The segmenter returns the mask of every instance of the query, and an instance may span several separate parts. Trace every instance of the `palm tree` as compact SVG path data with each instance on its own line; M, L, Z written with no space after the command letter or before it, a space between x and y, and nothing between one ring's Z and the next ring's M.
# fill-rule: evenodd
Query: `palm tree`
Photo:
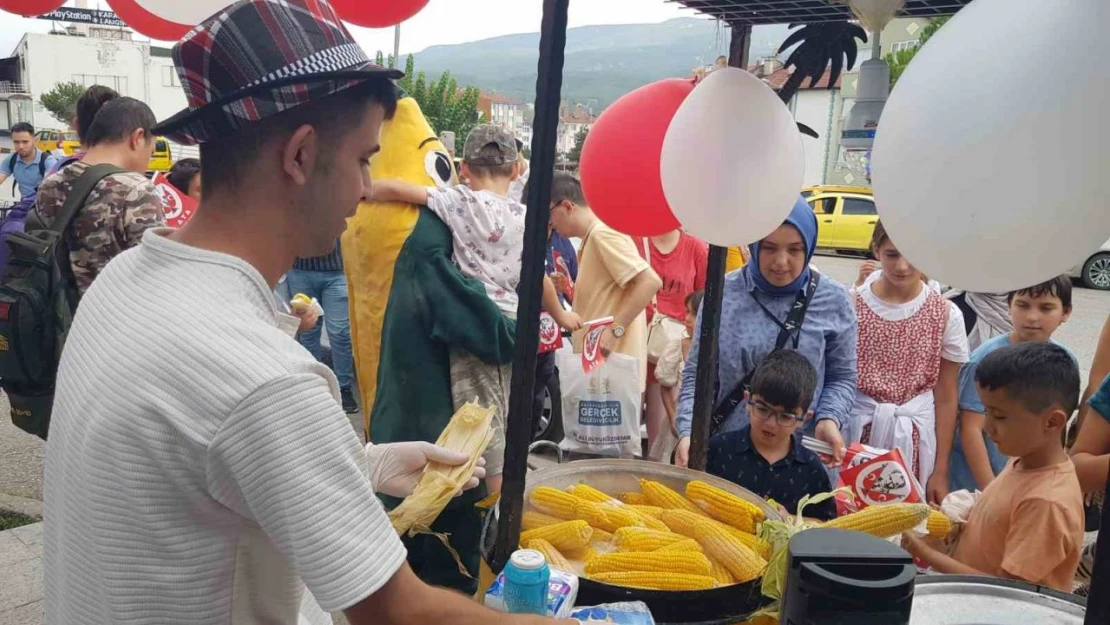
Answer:
M801 42L785 62L786 67L795 67L794 72L779 91L780 97L784 103L789 103L805 80L809 77L811 86L819 82L827 67L831 64L828 88L832 89L843 70L851 71L856 63L858 48L857 39L866 44L868 37L866 31L858 25L844 21L806 25L792 33L777 50L780 54L785 50ZM789 28L796 28L798 24L792 24Z

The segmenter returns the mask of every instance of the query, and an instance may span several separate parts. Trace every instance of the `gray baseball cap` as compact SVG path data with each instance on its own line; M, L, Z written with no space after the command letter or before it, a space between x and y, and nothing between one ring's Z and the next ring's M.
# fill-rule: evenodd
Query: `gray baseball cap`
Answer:
M507 164L515 162L518 157L515 138L511 132L499 126L491 124L481 124L474 127L467 136L464 147L463 160L469 164L481 166L494 166ZM481 153L488 145L496 148L496 154L491 154L492 150L486 150L485 154Z

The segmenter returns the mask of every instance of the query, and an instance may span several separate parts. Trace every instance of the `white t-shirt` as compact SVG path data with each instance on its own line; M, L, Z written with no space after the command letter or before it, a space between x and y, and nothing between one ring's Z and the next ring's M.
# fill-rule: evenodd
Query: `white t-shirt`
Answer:
M463 275L476 279L483 284L488 295L503 313L515 319L518 303L517 289L520 279L525 221L525 206L511 199L486 190L476 191L462 185L446 189L428 188L428 207L451 229L453 241L453 258Z
M872 291L871 283L865 283L864 287L857 291L858 296L874 313L885 320L895 322L907 319L915 315L923 306L932 289L926 286L913 301L902 304L892 304L878 298ZM962 313L954 303L946 300L949 312L943 336L941 357L945 360L963 364L970 358Z
M45 624L115 625L161 622L206 625L295 623L305 584L328 612L345 610L380 589L403 564L406 553L371 486L363 448L340 406L336 378L282 329L272 293L258 272L239 258L186 246L164 237L168 230L148 230L141 245L113 259L83 299L63 353L45 465Z

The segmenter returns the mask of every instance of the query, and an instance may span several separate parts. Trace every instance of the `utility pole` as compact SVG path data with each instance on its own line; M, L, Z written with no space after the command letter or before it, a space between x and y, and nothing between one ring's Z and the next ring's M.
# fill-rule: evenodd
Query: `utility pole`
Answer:
M400 24L395 25L394 50L393 54L394 62L394 68L399 68L403 67L399 59L399 54L401 30Z

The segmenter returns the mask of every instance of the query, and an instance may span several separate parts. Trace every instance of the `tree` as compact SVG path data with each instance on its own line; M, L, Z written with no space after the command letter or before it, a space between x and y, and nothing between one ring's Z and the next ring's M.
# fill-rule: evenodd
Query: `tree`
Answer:
M40 103L54 118L65 124L71 123L76 115L76 106L77 102L87 89L83 84L76 82L63 82L55 85L53 89L43 94L40 98Z
M570 162L579 162L583 147L589 131L589 126L583 126L576 135L574 147L568 152L567 157Z
M428 121L436 132L450 131L455 133L457 144L461 145L472 128L478 123L480 115L477 108L480 95L479 88L471 86L460 88L456 79L447 70L434 82L429 83L425 73L416 71L413 55L409 54L405 64L405 77L398 81L398 86L416 100ZM382 53L378 52L378 58L382 58Z
M885 59L890 67L890 86L892 90L897 81L920 49L950 18L950 15L932 19L928 25L923 29L917 46L909 49L899 51L886 55Z

